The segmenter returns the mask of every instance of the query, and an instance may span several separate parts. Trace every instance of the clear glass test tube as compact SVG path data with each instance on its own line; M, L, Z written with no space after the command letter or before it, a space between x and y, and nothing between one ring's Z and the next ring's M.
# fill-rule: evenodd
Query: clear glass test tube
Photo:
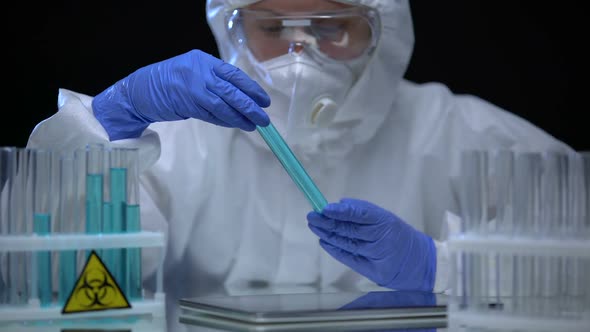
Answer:
M11 212L12 222L15 227L15 233L29 235L34 231L33 216L34 188L33 190L34 166L34 158L36 150L21 148L17 148L17 171L14 183L13 200L12 205L13 211ZM18 274L22 276L18 278L17 283L18 292L23 301L27 299L31 298L31 293L37 289L32 281L31 260L35 255L28 252L24 252L17 255Z
M514 194L514 204L515 234L521 236L532 236L538 227L537 222L540 195L539 194L541 174L541 154L522 152L517 154L515 161L515 172L514 177L515 181Z
M52 183L52 171L53 155L51 151L41 150L37 150L34 154L35 165L34 172L34 180L33 184L34 192L33 223L33 229L35 234L42 236L48 236L51 232L52 224L52 217L51 213L53 192ZM40 251L35 254L36 264L34 264L32 274L32 280L36 282L33 287L37 287L38 297L42 306L48 306L52 304L53 298L52 265L51 261L52 251Z
M581 153L583 172L583 187L582 192L583 202L582 215L583 213L582 224L583 229L581 233L584 241L590 241L590 151L582 151ZM581 275L581 280L590 280L590 258L587 257L582 260ZM588 287L584 287L582 297L584 300L581 305L582 308L590 308L590 290Z
M307 173L301 164L271 122L268 126L264 127L256 126L257 130L280 162L289 175L306 197L311 204L314 211L320 213L327 204L326 199L317 187L312 179Z
M488 152L483 150L467 150L462 152L461 159L461 163L462 187L460 193L460 203L463 232L476 236L485 236L488 228L488 219L487 215L488 203L488 188L487 184L488 174ZM488 255L481 253L467 253L463 261L465 274L464 279L466 283L464 287L466 295L466 300L472 305L479 305L487 301L489 287Z
M488 228L487 208L488 196L488 189L487 185L488 173L488 154L486 151L474 150L467 150L462 153L461 168L463 183L461 195L461 213L464 224L464 232L468 233L485 234Z
M9 235L21 235L28 234L32 231L31 214L27 209L31 209L31 188L27 185L29 184L30 156L30 150L14 147L10 147L4 150L8 155L9 162L8 169L9 173L8 178L8 185L5 189L9 199L3 203L7 209L7 231ZM8 280L8 302L14 304L25 303L36 290L36 283L32 283L33 272L29 271L30 264L29 260L35 256L27 252L12 252L7 254L6 261Z
M125 231L129 233L141 232L139 191L139 149L131 148L126 151L125 156L127 172L127 183L125 219ZM135 300L142 298L142 268L141 257L142 255L141 248L128 248L125 255L126 263L125 289L130 299Z
M514 157L514 152L509 149L501 149L495 153L492 163L492 167L495 171L495 175L493 179L496 188L495 193L496 218L495 233L499 235L508 236L512 236L513 221L512 210L513 177ZM495 257L495 264L496 268L493 272L495 277L495 297L496 303L501 304L503 295L512 293L513 286L511 277L513 262L513 255L502 254Z
M540 213L537 232L540 238L551 238L557 236L561 233L560 222L563 201L560 196L560 190L563 174L561 168L564 164L563 158L566 156L562 153L550 152L543 153L543 171L540 188ZM559 280L560 260L556 257L546 256L538 259L535 269L535 274L539 279L536 285L535 294L542 297L557 296L559 292Z
M498 151L495 155L494 162L495 176L494 180L496 184L496 234L512 235L513 225L513 215L512 198L514 187L513 179L514 169L514 152L507 149Z
M17 171L17 149L14 147L2 147L0 150L0 214L0 235L5 236L15 235L16 231L12 222L11 212L13 211L11 205L13 201L12 197L14 183ZM0 304L17 304L21 302L15 284L18 277L16 261L17 253L8 252L2 254L2 261L6 261L6 264L0 264Z
M582 233L585 240L590 240L590 151L583 151L581 153L583 169L584 177L583 184L583 202L584 206L582 210L583 210L583 229Z
M514 185L514 204L515 238L533 238L538 235L536 232L540 208L540 190L542 163L542 157L540 153L524 152L520 152L516 154L515 162ZM531 312L533 303L530 299L534 294L536 286L540 281L534 270L535 266L536 257L530 254L518 253L515 262L514 270L515 284L515 290L514 297L516 310L520 313Z
M569 172L569 159L566 153L559 153L557 159L558 163L557 168L557 182L558 188L557 195L560 202L556 205L559 209L556 214L558 219L553 223L557 230L554 236L562 240L567 240L568 218L568 196L569 190L568 186ZM567 290L568 269L567 257L557 257L557 263L559 271L559 276L555 283L560 295L566 294Z
M59 161L59 212L57 220L58 232L64 234L80 233L80 224L77 200L77 181L80 174L76 172L76 161L74 153L70 154L61 154ZM59 271L58 276L59 280L58 289L58 303L64 304L67 300L75 285L77 277L77 250L62 250L59 254L59 262L58 260Z
M567 227L566 236L572 240L581 240L583 234L584 216L584 212L587 199L585 195L584 181L584 162L583 155L578 153L568 155L569 162L568 187L568 202ZM569 257L567 261L568 270L567 275L567 296L572 297L579 297L584 294L587 287L588 280L583 280L583 259L579 257Z

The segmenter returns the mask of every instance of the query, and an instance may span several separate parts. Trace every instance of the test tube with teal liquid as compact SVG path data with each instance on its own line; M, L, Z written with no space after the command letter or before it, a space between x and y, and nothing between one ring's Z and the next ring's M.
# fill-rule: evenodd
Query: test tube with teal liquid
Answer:
M80 174L76 172L76 160L74 154L64 154L60 156L59 165L59 209L57 221L58 227L58 232L64 234L79 232L81 222L78 218L79 215L77 201L77 182ZM77 250L62 250L59 254L59 259L58 263L59 271L58 276L59 280L58 287L58 303L64 304L75 285L77 277Z
M294 154L273 125L271 122L267 127L256 126L257 130L280 162L289 175L306 197L316 212L320 213L327 204L327 202L325 198Z
M108 147L105 147L104 154L103 192L102 202L103 206L102 215L102 224L101 233L112 233L113 225L113 216L111 194L110 167L111 151ZM102 249L96 251L101 258L103 262L111 273L114 274L113 268L114 262L114 253L113 249Z
M120 234L124 232L125 226L126 201L127 195L127 173L126 156L128 149L120 147L114 147L109 150L108 182L111 212L110 223L104 225L104 233L109 233ZM125 274L124 255L124 249L111 249L103 255L106 263L114 277L119 282L123 282Z
M104 168L104 146L101 144L87 144L85 153L86 159L86 221L85 225L86 233L91 234L98 234L102 232L103 214L103 202ZM86 255L89 255L91 251L89 250Z
M127 172L127 190L125 215L125 231L129 233L136 233L141 231L139 193L139 153L138 149L128 149L125 154L126 158ZM137 300L142 298L142 275L141 252L141 248L130 248L126 250L125 261L126 273L124 286L126 293L131 300Z
M38 150L34 153L34 160L35 164L34 168L33 189L34 198L33 215L33 232L40 236L46 236L50 234L51 230L51 215L52 181L52 152L48 151ZM42 306L49 306L53 302L51 252L49 251L38 251L34 256L33 262L35 263L31 272L32 276L33 288L36 292ZM31 297L36 297L33 293Z

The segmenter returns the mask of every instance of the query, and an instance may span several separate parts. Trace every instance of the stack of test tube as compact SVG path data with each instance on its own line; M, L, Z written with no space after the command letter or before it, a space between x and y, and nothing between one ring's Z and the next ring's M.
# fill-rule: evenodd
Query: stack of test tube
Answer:
M5 322L65 318L60 311L75 289L76 284L91 252L96 252L131 305L131 309L121 315L141 314L157 309L157 315L163 314L162 273L159 269L155 295L148 299L144 293L142 285L141 249L145 247L164 248L164 237L162 233L142 232L140 224L139 183L139 152L137 148L105 147L100 144L90 144L83 148L69 153L45 150L13 147L0 147L0 326ZM120 312L101 310L101 315L107 317L116 316ZM148 302L156 298L159 303Z
M139 211L139 197L138 150L133 148L116 147L105 149L101 144L87 145L86 154L86 189L86 232L93 234L112 234L135 233L140 232ZM100 250L100 256L115 279L120 282L126 295L132 300L141 299L142 295L141 278L141 248L115 248Z
M452 301L449 307L449 326L451 330L464 331L588 331L590 318L590 153L525 152L503 150L499 151L464 151L462 155L459 202L460 208L461 232L450 236L449 243L453 269Z

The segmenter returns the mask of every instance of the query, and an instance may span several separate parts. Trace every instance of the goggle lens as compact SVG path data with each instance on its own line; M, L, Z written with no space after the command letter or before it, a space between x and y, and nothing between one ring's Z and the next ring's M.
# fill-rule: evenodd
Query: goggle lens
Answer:
M353 8L327 13L288 15L276 15L271 12L243 9L236 9L228 17L227 26L233 41L241 45L245 45L259 61L263 61L308 47L332 59L345 61L355 59L368 53L375 47L378 36L378 17L375 11L362 7Z

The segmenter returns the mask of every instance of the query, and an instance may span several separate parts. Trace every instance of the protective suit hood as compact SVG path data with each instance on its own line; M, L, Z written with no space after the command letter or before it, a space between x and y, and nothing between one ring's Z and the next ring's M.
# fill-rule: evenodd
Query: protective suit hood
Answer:
M396 98L396 92L408 66L414 46L414 34L409 4L407 0L351 0L341 2L366 5L379 11L381 21L381 36L376 49L359 78L348 94L343 105L329 123L310 134L304 147L296 148L301 154L311 156L317 153L344 155L355 145L369 140L376 132L390 111ZM252 0L208 0L206 10L208 23L216 39L220 55L223 60L240 68L256 80L261 81L244 51L239 51L229 39L230 37L225 26L225 12L257 2ZM282 127L275 121L280 121L279 117L273 116L273 112L281 112L286 110L274 110L272 105L266 110L277 127ZM273 95L272 91L268 91L272 101Z

